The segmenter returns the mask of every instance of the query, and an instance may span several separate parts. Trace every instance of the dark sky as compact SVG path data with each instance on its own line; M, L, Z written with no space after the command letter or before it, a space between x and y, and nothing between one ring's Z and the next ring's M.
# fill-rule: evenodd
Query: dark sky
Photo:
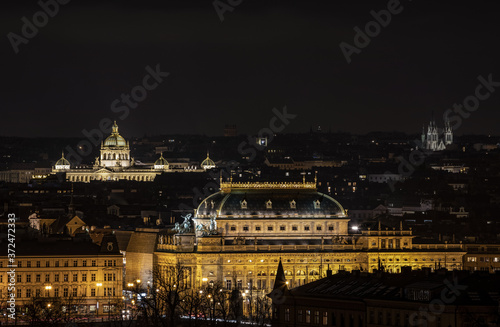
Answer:
M298 115L283 132L306 132L311 125L321 125L324 130L364 133L371 131L391 131L418 132L434 110L438 125L442 125L442 113L474 92L480 75L500 81L500 21L496 1L401 1L402 12L392 16L391 22L347 63L339 47L340 42L353 43L355 25L362 28L373 19L369 11L386 9L389 1L243 1L230 12L225 12L222 23L211 1L72 1L59 7L59 12L26 44L19 44L19 53L15 54L7 36L11 32L22 36L23 16L30 20L41 7L34 1L0 5L1 88L0 92L1 124L0 135L27 136L82 136L81 130L97 128L100 120L105 117L118 120L122 134L127 137L149 134L191 133L221 135L225 124L234 122L241 133L255 134L269 123L272 108L288 107L288 111ZM171 74L122 120L111 109L112 102L142 83L148 64ZM500 88L466 119L456 133L498 133Z

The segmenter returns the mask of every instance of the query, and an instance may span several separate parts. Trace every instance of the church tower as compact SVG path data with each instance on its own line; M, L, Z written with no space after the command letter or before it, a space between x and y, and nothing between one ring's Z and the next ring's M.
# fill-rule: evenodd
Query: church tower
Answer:
M453 143L453 131L451 127L450 122L447 120L445 123L445 134L444 132L445 138L445 145L449 145Z
M433 119L428 126L427 137L427 144L426 148L432 150L432 151L436 151L438 147L438 133L435 121Z

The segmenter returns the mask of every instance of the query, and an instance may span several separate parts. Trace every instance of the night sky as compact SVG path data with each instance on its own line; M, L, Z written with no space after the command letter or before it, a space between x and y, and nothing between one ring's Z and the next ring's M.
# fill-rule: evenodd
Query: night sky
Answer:
M174 133L222 135L225 124L236 124L240 133L256 134L261 128L269 126L273 108L287 106L288 112L299 115L282 132L304 132L320 124L323 130L363 133L374 131L398 131L418 133L434 111L437 123L441 126L444 111L474 93L480 75L500 81L500 23L497 1L470 1L466 3L451 1L400 1L401 12L393 15L390 23L379 32L359 54L353 54L348 64L339 46L342 41L354 45L355 27L365 28L366 23L374 20L370 12L386 9L390 1L346 1L342 4L335 1L245 1L224 13L224 22L220 20L212 1L73 1L59 6L59 12L26 43L18 45L19 53L15 54L8 36L11 32L21 36L24 16L30 21L41 8L37 1L8 3L2 2L0 11L1 85L0 93L1 123L0 135L40 137L45 136L82 136L81 130L97 128L101 118L116 119L124 137ZM457 134L499 134L500 88L486 100L481 101L478 109L456 130ZM111 109L113 101L142 83L147 67L157 67L169 75L122 119Z

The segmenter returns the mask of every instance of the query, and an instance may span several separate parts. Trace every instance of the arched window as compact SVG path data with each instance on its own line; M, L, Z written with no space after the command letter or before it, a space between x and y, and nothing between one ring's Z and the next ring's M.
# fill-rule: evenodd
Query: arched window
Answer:
M269 199L266 203L266 209L272 209L272 201Z
M241 209L247 209L247 202L244 198L240 203L241 205Z
M320 202L319 200L315 200L314 203L314 209L320 209Z
M296 204L295 200L291 200L293 201L290 201L290 209L296 209Z

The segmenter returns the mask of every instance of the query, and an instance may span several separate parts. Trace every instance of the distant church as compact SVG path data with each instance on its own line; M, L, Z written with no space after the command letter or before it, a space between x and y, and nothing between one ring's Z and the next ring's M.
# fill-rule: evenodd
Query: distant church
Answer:
M445 121L445 126L443 134L441 136L434 120L431 120L429 124L427 130L427 134L425 131L425 125L423 128L421 137L422 139L422 144L423 148L433 151L442 151L446 149L446 146L453 144L453 131L449 122L450 121Z

